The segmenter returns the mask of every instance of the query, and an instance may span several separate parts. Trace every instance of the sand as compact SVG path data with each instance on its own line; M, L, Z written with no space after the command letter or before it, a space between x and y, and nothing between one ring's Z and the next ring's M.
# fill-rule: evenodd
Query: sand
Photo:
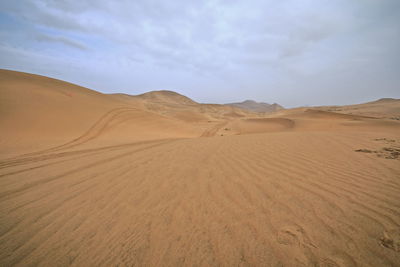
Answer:
M400 101L383 101L363 105L360 114L345 112L348 107L336 112L330 107L302 108L261 115L222 105L204 105L170 92L162 91L143 96L107 95L64 82L35 75L1 70L0 78L0 266L292 266L400 266L400 122L396 119L400 114Z

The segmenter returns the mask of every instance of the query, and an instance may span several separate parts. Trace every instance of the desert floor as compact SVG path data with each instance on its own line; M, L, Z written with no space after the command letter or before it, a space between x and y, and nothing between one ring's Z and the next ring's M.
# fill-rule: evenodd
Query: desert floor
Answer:
M400 266L400 121L400 101L384 100L367 104L343 107L282 110L272 114L254 114L218 105L203 105L170 93L160 92L150 96L105 95L67 83L39 76L7 71L0 71L0 266L292 266Z

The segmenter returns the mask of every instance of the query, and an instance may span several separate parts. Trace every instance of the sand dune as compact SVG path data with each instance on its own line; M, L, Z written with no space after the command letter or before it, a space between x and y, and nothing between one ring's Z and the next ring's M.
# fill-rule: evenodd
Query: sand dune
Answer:
M329 111L333 111L337 113L343 113L359 115L370 116L380 118L384 118L394 120L400 120L400 99L387 98L383 98L376 101L361 104L344 106L319 107L316 108L319 109Z
M0 103L1 108L0 121L2 128L0 135L2 143L3 153L13 153L16 148L20 149L33 150L64 143L69 143L73 140L78 139L80 143L96 139L110 139L113 144L116 140L127 141L154 139L170 137L181 137L198 136L199 131L192 127L188 127L176 118L168 117L140 108L140 105L135 105L112 96L102 94L92 90L57 80L36 75L0 70L0 77L1 88Z
M267 115L219 105L200 104L178 94L164 91L137 96L121 95L107 95L61 81L39 76L2 70L0 74L0 266L7 266L312 266L400 266L400 122L391 118L397 116L398 101L385 101L365 105L359 114L344 108L336 113L327 107L291 109ZM375 116L378 106L382 116Z

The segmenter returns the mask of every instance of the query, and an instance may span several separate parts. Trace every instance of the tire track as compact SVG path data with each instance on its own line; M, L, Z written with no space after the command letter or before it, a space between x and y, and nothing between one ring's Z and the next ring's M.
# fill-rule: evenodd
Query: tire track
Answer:
M210 128L205 130L201 135L200 137L211 137L215 136L218 131L226 125L227 125L228 121L224 121L224 122L219 123L214 126Z
M163 139L144 141L130 143L118 145L110 146L106 146L97 148L89 149L84 149L78 150L47 154L29 157L12 160L0 162L0 169L3 169L17 166L22 165L56 159L59 158L69 157L78 155L82 155L86 156L98 153L103 153L112 151L116 150L125 149L133 146L137 146L145 144L157 143L161 141L172 140L177 140L179 139L174 139ZM10 175L7 173L5 174L0 174L0 177ZM48 166L47 164L43 166ZM38 167L33 167L34 169ZM24 169L20 171L25 171Z
M68 149L72 148L85 143L96 138L109 128L110 124L114 121L119 117L127 113L136 112L138 111L138 109L132 108L116 108L107 112L98 119L85 133L78 137L68 142L61 145L46 149L35 152L23 154L9 159L2 160L0 163L0 168L7 164L9 162L17 161L22 158L22 159L27 158L45 153L51 152Z
M163 141L157 144L155 144L139 149L129 151L113 157L100 160L68 171L62 174L46 178L33 182L24 185L18 189L6 191L0 193L0 201L12 194L20 193L24 191L28 190L36 186L56 180L64 177L81 171L90 168L117 160L137 152L160 146L167 143L174 142L169 140L167 141Z

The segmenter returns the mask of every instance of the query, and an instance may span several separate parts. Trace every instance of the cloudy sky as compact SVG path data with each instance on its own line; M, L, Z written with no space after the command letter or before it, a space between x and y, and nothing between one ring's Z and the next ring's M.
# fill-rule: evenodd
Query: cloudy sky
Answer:
M118 1L102 0L1 0L0 5L0 67L45 75L75 83L106 93L121 92L134 94L163 89L176 91L201 102L225 103L250 99L267 102L277 102L287 107L310 105L343 104L358 103L384 97L400 97L400 0L219 0L175 0L171 1L153 0L122 0Z

